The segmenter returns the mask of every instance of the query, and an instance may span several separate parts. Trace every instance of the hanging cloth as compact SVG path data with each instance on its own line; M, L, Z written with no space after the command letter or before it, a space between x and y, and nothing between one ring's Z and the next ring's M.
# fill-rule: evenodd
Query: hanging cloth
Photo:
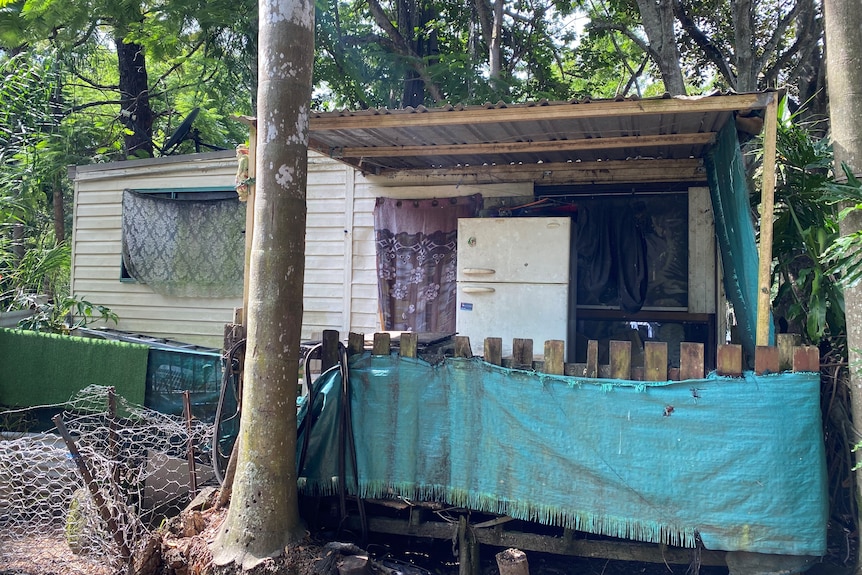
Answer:
M378 198L374 210L379 302L383 329L393 331L434 332L455 332L456 299L457 225L458 218L475 216L482 204L481 195L463 197L428 200L404 200Z

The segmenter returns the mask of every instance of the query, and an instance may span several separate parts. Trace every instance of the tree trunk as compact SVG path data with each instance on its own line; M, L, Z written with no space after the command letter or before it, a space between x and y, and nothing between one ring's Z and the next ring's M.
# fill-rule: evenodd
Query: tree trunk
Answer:
M826 95L824 54L819 43L812 39L810 49L803 52L797 74L796 81L799 97L799 104L805 107L800 121L809 125L814 134L819 137L825 137L827 130L828 107ZM817 7L814 0L799 0L804 6L797 20L796 38L822 38L822 20L818 18Z
M754 66L755 55L754 51L752 5L751 0L731 0L732 18L734 25L736 64L736 81L735 90L743 93L755 91L757 87L757 71Z
M680 55L675 36L674 27L675 20L672 0L637 0L637 4L641 17L643 26L649 40L649 45L652 56L659 68L666 91L672 95L686 95L686 90L680 63Z
M63 188L59 176L55 175L52 180L52 196L55 243L59 245L65 241L65 212L63 192Z
M296 463L296 404L303 305L308 124L313 55L314 3L310 0L285 0L278 3L260 0L259 73L256 178L248 302L247 345L237 464L229 513L212 548L215 564L251 569L267 558L281 556L288 545L301 539L304 533L298 513Z
M502 71L502 35L503 13L503 0L495 0L493 3L493 17L491 29L491 35L489 47L489 56L490 78L492 88L499 91L500 85L500 79Z
M862 177L862 11L859 1L835 0L823 0L827 65L827 82L836 176L843 178L842 162L847 164L857 176ZM845 308L847 328L847 346L849 351L851 416L855 429L862 427L862 375L858 368L862 358L862 284L855 287L845 288ZM841 234L846 235L862 229L862 216L857 210L840 223ZM857 494L862 497L862 474L856 471ZM862 573L862 560L857 556L856 573ZM853 439L856 443L862 439L857 431ZM857 525L862 524L862 518L857 517Z
M127 156L138 157L154 157L154 148L152 138L153 115L149 100L148 79L145 61L144 47L136 43L124 43L122 31L115 29L115 44L117 49L119 73L119 88L122 100L120 116L120 121L128 131L124 137L125 152Z

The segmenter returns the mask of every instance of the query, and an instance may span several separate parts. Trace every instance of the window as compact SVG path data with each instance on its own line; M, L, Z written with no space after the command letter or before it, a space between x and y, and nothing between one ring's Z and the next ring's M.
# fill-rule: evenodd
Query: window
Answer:
M245 222L245 205L240 203L233 187L186 189L124 190L122 204L122 259L121 280L134 281L148 285L157 293L182 297L236 297L242 295L245 246L244 232Z
M667 343L669 367L679 367L679 342L704 342L707 366L712 364L716 338L714 230L711 221L707 225L692 219L699 202L709 201L705 189L672 184L633 190L600 186L537 189L537 197L545 197L553 204L570 206L577 222L573 237L571 267L575 270L571 288L576 291L575 304L570 314L575 326L569 337L574 337L574 361L585 362L587 341L599 341L600 362L607 363L608 342L612 340L632 341L632 366L642 365L643 342L662 341Z

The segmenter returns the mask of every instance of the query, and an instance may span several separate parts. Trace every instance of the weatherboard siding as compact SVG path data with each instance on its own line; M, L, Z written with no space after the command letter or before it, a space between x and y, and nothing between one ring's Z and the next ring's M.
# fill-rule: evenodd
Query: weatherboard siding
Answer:
M119 316L118 329L214 347L222 346L224 324L233 321L233 309L242 305L241 298L181 298L155 294L148 286L131 281L120 281L122 197L123 189L195 188L232 186L237 165L231 152L74 167L75 197L71 283L73 293L94 303L107 306ZM376 197L411 199L452 197L480 193L487 198L503 196L532 196L532 184L448 185L421 186L411 181L368 177L343 164L312 152L308 163L305 278L302 339L319 339L324 329L338 330L344 339L351 332L371 334L381 330L378 302L373 213Z
M222 341L224 324L233 321L233 308L241 306L241 298L181 298L156 294L146 285L120 280L122 196L123 189L194 188L233 185L236 166L232 154L216 153L184 158L172 157L166 161L152 160L78 167L75 171L75 200L71 291L93 303L107 306L119 316L118 329L220 348ZM351 330L371 333L379 329L376 313L367 311L376 309L376 282L373 290L359 289L356 297L350 279L354 273L352 257L348 260L353 237L344 214L352 214L346 192L354 177L354 170L332 160L312 154L309 159L304 316L302 335L304 339L317 338L324 329L335 329L345 334ZM349 322L345 321L345 297L360 302ZM373 261L371 270L357 270L365 279L374 278ZM369 265L368 259L359 259L359 265Z

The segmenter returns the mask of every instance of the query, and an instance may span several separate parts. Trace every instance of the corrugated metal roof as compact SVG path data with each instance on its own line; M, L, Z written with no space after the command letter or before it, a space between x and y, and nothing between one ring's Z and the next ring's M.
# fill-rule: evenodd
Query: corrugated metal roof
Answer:
M645 99L575 100L564 102L542 101L515 105L500 103L481 106L448 106L436 108L378 109L316 113L310 119L310 148L370 173L381 174L432 170L437 172L468 167L518 166L533 168L546 164L554 165L634 160L699 160L712 143L716 132L733 116L750 118L755 132L760 130L762 111L777 93L771 92L745 94L717 94L700 97L666 97Z

